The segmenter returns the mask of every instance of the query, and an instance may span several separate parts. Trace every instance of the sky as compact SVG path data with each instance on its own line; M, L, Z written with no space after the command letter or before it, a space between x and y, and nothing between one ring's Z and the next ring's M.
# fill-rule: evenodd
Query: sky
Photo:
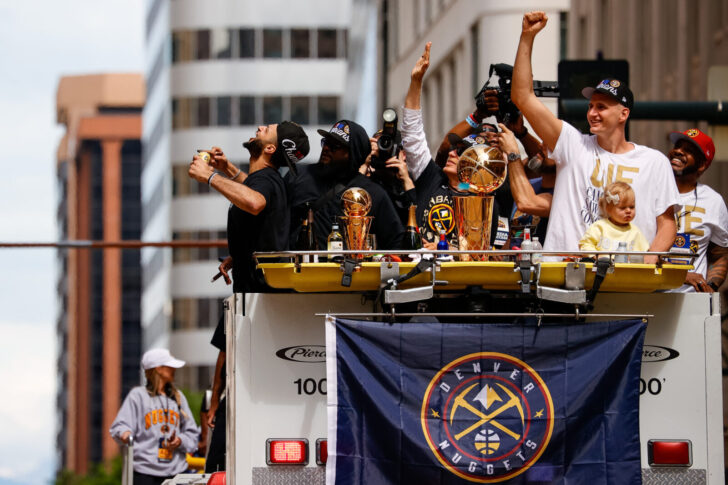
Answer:
M56 216L55 152L63 132L55 118L55 97L59 78L64 75L110 72L142 72L144 67L144 0L38 0L32 1L0 0L0 17L5 21L0 33L0 64L4 67L0 80L0 163L4 174L0 179L0 242L57 241ZM55 285L57 269L55 251L48 249L0 249L0 384L5 392L0 402L2 433L0 440L0 485L52 483L55 470L55 408L57 343L55 336L56 302Z

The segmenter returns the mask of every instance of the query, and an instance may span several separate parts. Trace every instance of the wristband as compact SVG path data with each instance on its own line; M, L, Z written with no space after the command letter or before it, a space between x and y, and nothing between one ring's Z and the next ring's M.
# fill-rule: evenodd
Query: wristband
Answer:
M239 170L234 176L229 179L231 180L235 180L239 176L242 171L243 170Z
M208 186L209 184L210 186L213 179L217 174L218 176L218 172L213 172L208 179L207 182Z
M714 291L718 291L720 287L715 283L715 282L711 281L707 283Z
M465 119L465 120L473 129L477 129L479 125L475 120L471 112Z

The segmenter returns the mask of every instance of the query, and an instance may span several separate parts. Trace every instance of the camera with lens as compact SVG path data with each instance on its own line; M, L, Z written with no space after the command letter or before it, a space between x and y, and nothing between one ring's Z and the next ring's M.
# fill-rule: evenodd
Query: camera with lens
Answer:
M482 112L487 112L487 106L485 100L485 92L489 90L494 90L497 92L498 104L498 111L495 118L500 122L506 124L517 119L520 113L517 107L513 102L511 98L511 87L513 71L513 66L502 63L490 65L489 73L489 77L485 84L475 96L476 106ZM536 96L543 97L559 97L559 88L557 82L549 81L533 81L533 88ZM498 82L497 86L488 85L494 73L498 76Z
M398 129L398 119L396 111L391 108L386 108L382 115L383 123L377 143L378 155L372 156L371 165L375 170L382 170L386 168L386 161L391 158L398 156L401 149L401 135Z

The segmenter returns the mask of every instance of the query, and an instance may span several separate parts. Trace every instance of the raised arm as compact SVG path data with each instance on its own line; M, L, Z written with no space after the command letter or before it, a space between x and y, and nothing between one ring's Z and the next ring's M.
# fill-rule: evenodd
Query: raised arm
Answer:
M189 176L201 183L206 183L226 197L232 203L239 208L254 215L258 214L266 208L266 200L264 196L258 192L221 174L217 174L209 164L196 155L190 165L189 172Z
M510 189L515 202L518 209L525 213L542 217L548 217L551 208L552 198L551 194L546 193L536 194L526 175L522 162L520 159L508 163L508 175L510 182ZM514 134L504 124L498 124L502 131L498 136L500 148L506 156L510 153L519 153L518 146Z
M401 127L402 145L406 154L406 162L414 180L418 179L431 159L431 155L427 143L422 119L421 102L422 80L429 66L431 42L427 42L424 53L417 61L412 71L410 85L405 100Z
M531 60L534 40L537 33L545 27L548 18L544 12L538 11L524 14L522 25L522 31L514 64L511 94L512 100L523 114L537 134L550 150L554 150L557 141L561 132L562 123L536 96L533 89L533 77Z

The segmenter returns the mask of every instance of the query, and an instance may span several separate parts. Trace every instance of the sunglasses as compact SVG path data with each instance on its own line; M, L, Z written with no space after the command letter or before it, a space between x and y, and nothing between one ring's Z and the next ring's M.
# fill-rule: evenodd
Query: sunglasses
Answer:
M451 145L450 147L450 151L455 151L458 156L460 156L471 146L464 143L459 143L456 145Z
M322 149L325 145L329 147L332 151L341 150L347 150L347 147L344 145L335 141L326 138L322 138L321 141L321 145Z

